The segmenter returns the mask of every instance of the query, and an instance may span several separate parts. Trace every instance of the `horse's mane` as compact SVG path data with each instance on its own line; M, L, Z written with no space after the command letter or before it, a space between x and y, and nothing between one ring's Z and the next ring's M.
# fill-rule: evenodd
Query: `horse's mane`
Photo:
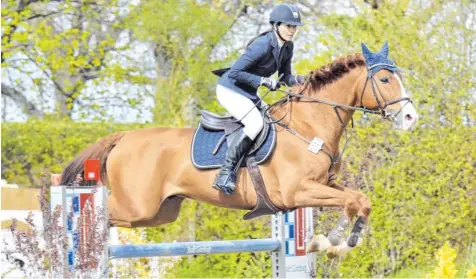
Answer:
M309 80L313 91L317 91L334 82L353 69L360 66L365 66L365 60L362 54L358 53L358 54L349 55L346 57L338 57L332 62L316 70L311 71L309 74Z

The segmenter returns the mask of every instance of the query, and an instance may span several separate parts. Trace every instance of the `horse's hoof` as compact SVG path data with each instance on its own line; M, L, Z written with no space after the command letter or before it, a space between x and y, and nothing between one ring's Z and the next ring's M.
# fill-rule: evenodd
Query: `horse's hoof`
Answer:
M321 235L315 235L313 236L311 241L308 245L307 249L307 253L320 252L324 251L325 250L332 245L330 243L329 241L324 235L320 234Z
M327 249L327 253L326 254L329 259L332 259L338 256L339 254L338 248L336 246L332 246Z

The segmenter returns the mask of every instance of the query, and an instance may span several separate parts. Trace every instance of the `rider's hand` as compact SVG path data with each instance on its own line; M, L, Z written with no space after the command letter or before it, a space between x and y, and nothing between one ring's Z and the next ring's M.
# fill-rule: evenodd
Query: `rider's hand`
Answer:
M269 90L274 91L280 88L280 84L276 80L272 78L268 78L262 77L261 80L261 85L262 85L268 88Z
M304 84L305 80L305 77L300 75L296 75L295 78L297 83L300 84Z

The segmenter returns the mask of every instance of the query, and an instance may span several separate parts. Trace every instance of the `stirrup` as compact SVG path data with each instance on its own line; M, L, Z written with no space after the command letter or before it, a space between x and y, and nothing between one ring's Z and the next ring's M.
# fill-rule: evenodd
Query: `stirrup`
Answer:
M222 170L222 168L216 176L214 181L211 187L217 190L222 191L227 195L230 195L235 191L236 187L236 173L233 171L227 170L228 169ZM234 179L235 183L232 183ZM222 173L225 172L226 171L226 173Z

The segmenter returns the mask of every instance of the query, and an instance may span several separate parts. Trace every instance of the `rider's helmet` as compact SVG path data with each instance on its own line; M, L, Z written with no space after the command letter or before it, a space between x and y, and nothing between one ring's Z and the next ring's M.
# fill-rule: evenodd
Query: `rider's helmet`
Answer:
M273 8L273 9L270 15L269 21L271 24L278 23L283 23L292 25L301 26L303 25L301 21L301 15L299 11L295 5L291 4L280 4Z

